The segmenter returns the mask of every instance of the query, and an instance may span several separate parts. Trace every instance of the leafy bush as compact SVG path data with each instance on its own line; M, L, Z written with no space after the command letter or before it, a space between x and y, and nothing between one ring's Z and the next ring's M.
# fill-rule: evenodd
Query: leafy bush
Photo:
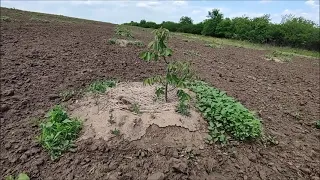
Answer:
M97 80L99 81L94 81L93 83L89 85L88 90L89 91L93 93L102 93L107 92L105 91L109 88L115 87L116 85L116 81L112 80L102 81L104 80Z
M229 135L238 140L248 140L256 138L261 136L262 131L261 122L247 109L241 104L231 97L227 96L225 92L216 89L201 81L196 81L189 84L188 86L192 91L196 93L197 101L196 106L203 115L209 124L209 133L210 137L207 139L210 141L226 143Z
M180 88L177 92L177 95L179 99L179 103L176 108L177 108L176 111L177 112L181 114L186 116L190 116L189 106L189 102L191 98L189 94L186 93L182 90Z
M81 130L82 124L78 119L69 117L66 112L61 106L57 105L53 109L49 111L46 121L40 124L41 132L40 136L38 136L38 139L43 148L44 148L48 151L50 155L53 160L59 157L64 152L73 147L73 141L77 138L78 134Z

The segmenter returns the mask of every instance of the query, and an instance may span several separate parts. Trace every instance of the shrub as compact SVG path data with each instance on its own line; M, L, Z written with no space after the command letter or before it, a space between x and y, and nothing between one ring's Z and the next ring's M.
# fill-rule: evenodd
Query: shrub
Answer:
M101 80L97 80L99 81L94 81L93 83L89 85L88 90L89 91L93 93L102 93L107 92L105 91L109 88L115 87L116 85L116 81L112 80L106 80L108 81Z
M61 106L57 105L52 109L48 113L46 121L40 124L41 132L42 133L38 136L38 140L42 146L44 148L48 151L50 155L53 160L58 158L61 154L74 146L73 141L77 138L78 134L81 130L82 124L78 119L69 117L66 112Z
M219 142L226 143L229 135L238 140L248 140L256 138L261 136L262 130L261 124L260 120L255 117L253 113L252 113L241 104L231 97L227 96L225 92L216 89L201 81L196 81L189 84L188 86L192 91L196 93L197 101L196 106L203 116L209 123L209 141Z

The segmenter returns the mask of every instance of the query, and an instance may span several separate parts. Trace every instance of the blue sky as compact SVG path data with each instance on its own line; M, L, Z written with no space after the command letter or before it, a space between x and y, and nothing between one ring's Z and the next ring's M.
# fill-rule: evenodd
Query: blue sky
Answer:
M70 16L107 22L116 23L121 23L133 21L139 21L143 19L154 21L159 23L165 20L168 21L179 21L181 16L190 16L195 22L199 22L205 19L208 11L214 8L217 8L221 10L225 17L235 17L245 15L252 17L262 16L264 14L270 14L273 22L280 22L283 15L288 14L292 14L296 16L301 16L314 21L319 25L319 0L294 0L290 1L268 0L234 1L227 0L213 1L215 0L207 1L203 0L193 1L160 1L162 0L144 1L121 0L115 1L95 1L91 0L75 1L64 1L60 0L56 1L16 1L18 0L5 1L1 0L1 7L7 7L25 10Z

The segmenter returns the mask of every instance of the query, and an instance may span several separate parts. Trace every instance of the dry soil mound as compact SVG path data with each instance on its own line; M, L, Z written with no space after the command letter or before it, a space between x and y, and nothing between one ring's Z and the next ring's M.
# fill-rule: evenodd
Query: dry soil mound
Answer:
M89 94L72 104L69 108L73 117L78 117L84 121L84 132L80 139L97 138L97 139L102 138L107 141L115 135L111 132L115 130L119 130L121 135L126 139L130 141L140 139L145 134L148 127L154 124L160 127L176 126L185 128L191 131L196 131L201 129L201 124L205 123L200 114L193 109L190 109L191 115L187 117L177 113L175 111L178 100L176 96L176 90L172 90L169 94L169 102L166 103L161 100L155 100L155 86L145 86L139 82L131 82L129 83L120 83L114 88L103 94ZM139 113L133 111L134 105L139 111Z

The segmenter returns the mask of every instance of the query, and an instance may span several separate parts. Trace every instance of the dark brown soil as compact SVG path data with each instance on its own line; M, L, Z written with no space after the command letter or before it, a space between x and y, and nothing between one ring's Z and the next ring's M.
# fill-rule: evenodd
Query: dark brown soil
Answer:
M148 179L199 179L308 179L319 180L320 172L320 131L314 127L314 122L320 119L319 78L319 60L300 58L295 58L290 63L279 63L265 60L264 55L268 52L256 50L232 47L225 47L219 50L204 46L204 41L184 42L180 36L174 36L169 44L176 51L172 59L191 60L199 77L236 98L247 107L256 112L263 122L265 132L275 137L280 143L275 146L265 146L259 142L251 143L232 143L228 146L210 145L203 147L187 147L177 144L161 144L164 138L187 130L176 127L164 128L152 126L141 140L127 143L119 138L107 143L102 140L89 140L77 142L77 151L64 154L58 161L53 162L48 155L36 142L36 137L40 131L33 118L41 117L54 105L61 102L59 93L66 90L83 88L95 79L116 78L122 81L140 81L156 72L163 72L163 65L146 63L137 58L142 48L134 46L122 47L115 45L107 45L107 39L114 37L114 25L105 23L92 22L63 22L59 21L41 22L30 21L26 16L16 16L16 11L1 8L1 14L16 18L12 22L1 22L1 157L0 162L2 179L7 175L25 171L34 179ZM151 39L150 31L134 28L134 37L147 44ZM183 53L191 50L199 55L190 55Z

